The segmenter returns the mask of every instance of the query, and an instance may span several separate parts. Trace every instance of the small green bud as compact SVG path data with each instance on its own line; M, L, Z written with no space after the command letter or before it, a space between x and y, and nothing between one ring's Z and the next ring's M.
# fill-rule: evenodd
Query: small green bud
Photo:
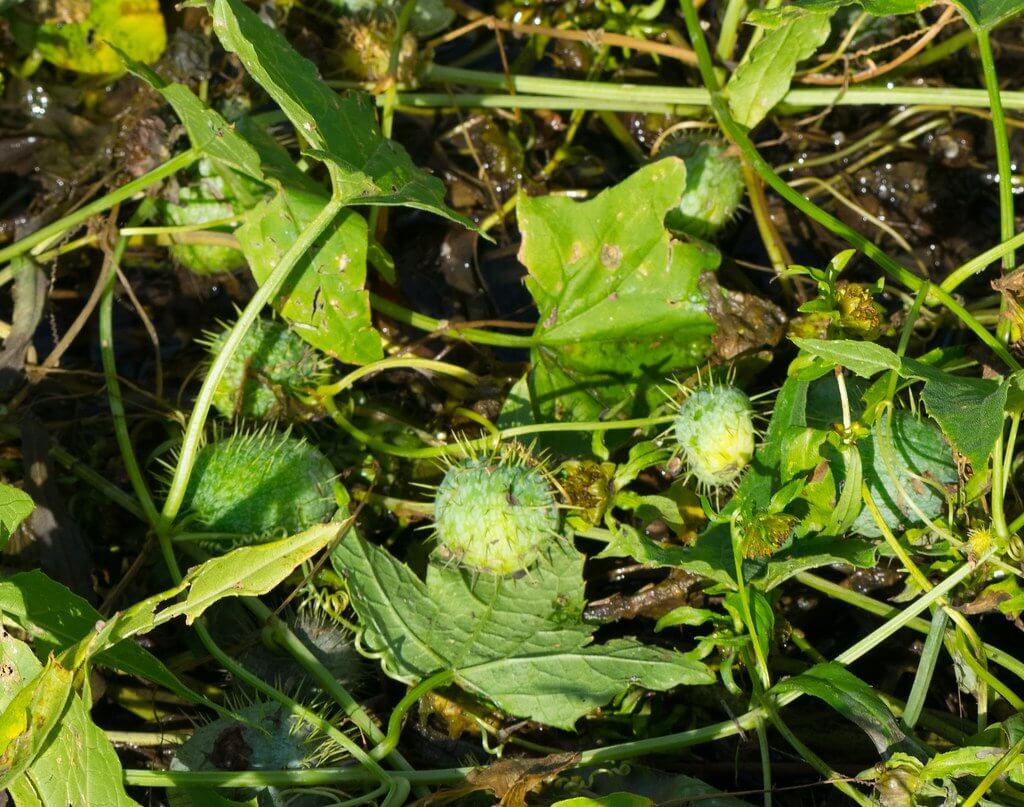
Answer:
M499 574L509 574L526 568L536 561L544 544L557 538L559 515L551 485L542 471L508 455L499 457L470 458L450 466L438 488L435 500L435 526L438 543L443 553L474 569Z

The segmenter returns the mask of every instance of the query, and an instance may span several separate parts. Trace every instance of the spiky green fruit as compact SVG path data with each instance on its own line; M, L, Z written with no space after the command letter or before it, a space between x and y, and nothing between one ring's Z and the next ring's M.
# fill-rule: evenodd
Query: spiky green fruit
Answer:
M322 363L319 355L285 324L272 320L258 319L249 329L231 359L214 393L213 404L223 416L257 420L271 420L285 418L292 408L295 393L316 386L322 379ZM225 328L206 342L211 358L221 353L231 328Z
M235 710L246 723L229 718L221 718L196 728L192 736L176 750L170 764L172 771L300 770L345 760L346 755L338 745L315 733L309 725L277 703L256 702ZM261 807L310 807L325 803L315 796L307 797L293 790L268 786L255 788L233 788L219 791L232 800L223 804L255 804ZM170 803L183 805L212 804L210 800L193 798L196 794L186 789Z
M439 546L443 552L470 568L501 574L509 574L529 567L539 556L542 547L546 542L557 539L559 516L552 487L542 471L514 458L506 456L490 458L470 458L450 466L438 488L435 500L435 527Z
M686 168L685 190L679 207L668 214L666 222L671 229L704 239L714 238L734 217L744 197L745 190L740 159L727 152L727 146L714 138L686 137L671 139L660 151L661 156L675 156L684 160Z
M284 434L276 434L265 430L253 433L239 433L228 438L207 443L198 453L183 504L201 526L212 532L236 533L257 538L297 533L315 524L327 522L337 509L332 489L336 472L328 459L306 441Z
M750 462L754 452L756 431L754 427L752 403L745 393L733 386L713 384L696 389L688 395L680 406L674 422L675 435L689 469L700 484L711 488L730 485L737 479Z
M895 532L921 524L922 520L911 505L910 500L930 519L936 519L943 511L946 497L932 484L921 481L915 475L943 486L955 485L959 477L957 466L951 449L938 427L908 411L895 411L892 417L891 442L891 468L886 461L882 430L877 423L872 430L871 437L859 443L864 481L886 525ZM866 505L850 528L852 532L868 537L881 537L882 533Z

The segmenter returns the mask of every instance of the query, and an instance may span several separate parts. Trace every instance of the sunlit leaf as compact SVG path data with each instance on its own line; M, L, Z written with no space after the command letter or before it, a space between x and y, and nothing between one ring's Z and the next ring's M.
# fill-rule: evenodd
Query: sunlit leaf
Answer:
M66 709L60 714L60 724L52 733L50 740L25 770L8 784L10 793L18 807L67 807L71 805L102 805L106 807L138 807L125 793L120 761L105 735L92 721L85 703L79 695L72 695ZM3 661L4 674L0 675L0 712L4 711L22 689L38 676L43 668L27 645L0 630L0 657Z
M37 48L41 56L56 66L81 73L90 74L118 75L124 72L124 66L113 46L120 49L132 58L147 63L156 61L166 48L166 31L158 0L91 0L87 17L81 21L68 23L60 21L48 22L39 27L35 35Z
M831 13L811 13L799 17L789 24L772 30L757 43L748 56L735 70L725 88L731 112L737 121L748 127L755 127L787 93L798 63L812 55L829 38Z
M276 297L274 305L300 337L328 355L347 363L363 364L382 358L381 336L372 325L368 293L364 288L366 279L367 225L363 217L351 210L343 210L327 233L313 245L299 262ZM255 278L260 283L266 280L303 228L313 220L326 202L325 198L289 188L254 208L236 234Z
M539 321L535 334L540 343L532 352L533 369L529 379L531 401L540 420L593 421L611 412L621 417L643 416L658 396L657 388L673 370L693 367L709 354L715 324L706 309L707 299L701 287L701 275L716 268L720 256L710 245L674 241L663 224L667 211L678 205L685 183L685 166L681 160L668 157L643 168L619 184L582 203L558 196L532 197L521 195L518 205L519 223L523 236L519 257L530 273L526 283L538 307Z

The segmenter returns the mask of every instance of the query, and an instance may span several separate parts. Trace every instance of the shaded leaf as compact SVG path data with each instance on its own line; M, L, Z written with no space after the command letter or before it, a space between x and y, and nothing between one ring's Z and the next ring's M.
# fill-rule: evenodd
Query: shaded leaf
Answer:
M880 755L886 756L895 752L918 753L920 749L915 740L904 733L896 718L871 687L836 661L816 665L803 673L779 682L771 691L777 696L796 691L820 699L861 728L868 736L876 747Z
M354 607L364 628L363 642L379 654L388 675L411 683L443 670L453 670L458 685L495 703L502 710L556 727L571 728L578 719L633 684L660 691L681 684L711 683L711 675L701 663L680 653L646 646L623 638L601 645L590 645L595 627L582 623L583 597L582 556L567 544L557 543L520 579L471 572L465 569L430 563L425 583L386 551L352 534L339 544L331 556L337 571L347 578Z
M330 228L301 258L275 298L274 306L305 341L327 354L346 363L363 364L382 358L381 337L372 324L368 294L364 287L366 279L367 225L363 217L351 210L343 210ZM281 258L302 231L318 214L326 202L326 198L287 188L251 210L236 234L256 281L261 284L269 277Z
M29 516L33 510L35 505L31 497L23 491L6 484L0 484L0 552L4 548L14 531L19 527L23 520Z
M1003 428L1003 416L1010 384L990 379L981 379L955 376L923 362L912 359L903 359L902 376L924 379L925 384L922 396L929 415L937 422L945 435L959 452L969 459L977 472L983 470Z
M749 55L735 70L726 87L728 103L735 119L747 127L755 127L787 93L798 63L812 55L829 37L831 12L802 15L788 24L771 31L758 42Z

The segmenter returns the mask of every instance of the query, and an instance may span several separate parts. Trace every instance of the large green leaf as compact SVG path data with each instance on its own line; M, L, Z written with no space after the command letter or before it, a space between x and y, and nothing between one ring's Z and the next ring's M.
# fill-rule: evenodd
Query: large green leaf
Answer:
M519 223L523 238L519 257L530 273L526 283L540 311L530 382L531 403L544 420L581 421L598 419L610 410L624 417L645 415L658 387L673 370L693 367L709 355L715 324L706 309L707 300L700 286L701 274L716 268L720 256L709 244L674 242L663 224L666 212L679 204L685 182L685 165L680 159L666 158L643 168L624 181L582 204L559 196L519 197Z
M92 721L85 703L80 696L74 694L62 715L60 725L29 767L9 784L9 790L18 807L67 807L71 805L102 805L106 807L137 807L137 803L128 797L123 787L123 774L119 759L104 734ZM4 674L0 675L0 712L5 711L17 693L38 676L43 668L27 645L0 630L0 656L4 665Z
M36 569L20 573L0 582L0 611L4 618L15 623L30 636L41 655L64 650L87 636L103 617L88 602ZM95 658L96 662L127 674L141 677L195 703L212 705L207 699L188 688L158 659L133 641L127 640L107 649Z
M365 629L363 642L379 654L387 674L410 683L449 669L460 687L490 700L506 712L557 727L571 729L577 719L603 704L632 684L662 691L681 684L708 684L714 679L702 663L681 653L649 647L629 639L617 639L601 645L591 644L594 627L582 623L583 596L582 557L569 544L555 544L522 579L476 573L448 564L430 564L425 583L389 553L352 533L332 552L336 570L347 578L353 604Z
M748 127L755 127L787 93L798 63L812 55L829 37L831 12L803 14L788 24L770 31L752 50L749 55L735 70L726 87L727 98L732 114L739 122Z
M240 0L211 0L210 5L215 30L224 47L238 56L250 74L280 106L318 157L340 168L338 192L355 204L402 205L423 209L471 226L470 222L450 210L444 203L444 184L415 167L406 151L398 144L382 136L372 102L363 94L338 95L322 81L313 64L298 54L279 31L268 26Z
M0 484L0 551L4 548L15 530L19 527L22 521L30 515L34 508L34 502L29 495L18 489L6 484Z
M383 357L380 335L372 326L368 294L364 288L366 277L367 223L360 215L350 210L343 210L330 229L301 259L276 297L274 306L305 341L329 355L346 363L364 364ZM264 282L302 230L316 217L326 200L306 192L287 188L252 210L236 234L254 276L259 283Z

